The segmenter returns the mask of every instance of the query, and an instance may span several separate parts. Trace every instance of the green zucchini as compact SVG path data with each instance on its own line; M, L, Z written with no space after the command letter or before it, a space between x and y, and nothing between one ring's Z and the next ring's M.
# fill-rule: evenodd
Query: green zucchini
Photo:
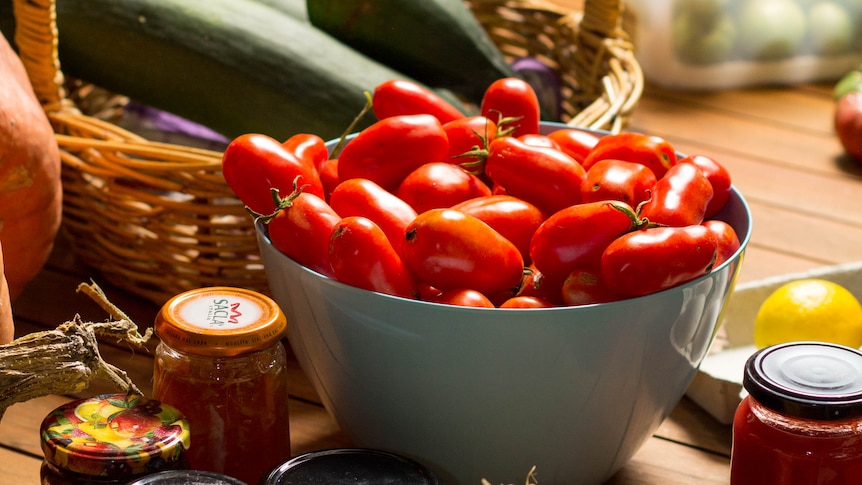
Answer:
M365 93L386 80L408 77L353 50L308 23L253 0L61 0L56 3L61 67L66 74L204 125L230 138L246 133L264 133L280 140L299 132L313 133L327 139L340 136L366 103ZM357 127L362 128L375 120L368 114Z
M463 0L307 0L307 11L311 23L365 54L430 86L448 89L478 104L486 88L498 79L517 75Z
M308 18L305 0L257 0L258 2L269 6L293 17L307 22Z

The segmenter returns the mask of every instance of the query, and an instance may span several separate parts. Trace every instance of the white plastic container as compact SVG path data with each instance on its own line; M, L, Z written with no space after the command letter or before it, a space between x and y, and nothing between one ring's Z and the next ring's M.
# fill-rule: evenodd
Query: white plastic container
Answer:
M668 88L711 90L760 85L836 80L862 63L862 0L628 0L629 30L635 45L635 52L647 80Z
M709 354L702 362L696 376L687 390L686 395L721 423L730 424L743 395L743 380L745 364L749 357L757 351L753 338L756 316L762 303L779 287L792 281L810 278L826 279L847 288L857 298L862 299L862 261L822 267L810 271L786 274L737 285L732 297L725 311L722 326Z

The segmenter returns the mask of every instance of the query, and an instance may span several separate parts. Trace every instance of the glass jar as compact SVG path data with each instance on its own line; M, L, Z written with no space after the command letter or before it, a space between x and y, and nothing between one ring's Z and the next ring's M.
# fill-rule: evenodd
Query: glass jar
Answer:
M176 406L186 415L192 430L192 442L201 444L189 450L188 457L191 468L228 475L248 483L257 483L261 476L290 456L286 354L281 340L286 324L285 316L273 300L256 292L239 288L214 287L188 291L174 297L163 306L154 323L155 333L161 340L156 349L154 372L154 394L156 398Z
M821 485L862 483L862 351L834 344L813 342L794 342L761 349L748 359L744 372L743 385L748 394L741 402L735 414L731 458L731 485L737 485L804 485Z
M255 484L248 484L232 477L212 472L196 470L174 470L172 471L164 471L149 475L134 481L128 485L257 485Z
M346 485L369 484L427 485L439 485L441 482L429 468L410 458L381 450L356 448L339 448L306 453L290 459L274 469L260 481L260 485Z
M190 444L190 425L180 411L173 407L158 401L139 396L122 394L105 394L82 400L72 401L57 408L44 418L40 426L41 446L44 456L41 472L41 485L91 485L126 484L144 476L164 470L184 469L188 467L185 454Z

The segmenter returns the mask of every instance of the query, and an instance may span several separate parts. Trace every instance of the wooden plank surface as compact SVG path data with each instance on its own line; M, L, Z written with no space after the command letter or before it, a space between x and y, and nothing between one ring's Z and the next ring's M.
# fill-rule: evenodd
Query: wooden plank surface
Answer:
M739 280L750 281L773 275L805 270L831 264L862 260L862 213L855 209L862 186L862 166L846 158L831 129L832 100L829 85L806 85L789 88L755 88L713 93L673 92L649 85L629 129L661 135L671 141L682 153L711 155L729 168L736 184L749 202L754 219L754 231ZM731 433L685 397L624 469L610 480L609 484L720 484L728 482ZM103 285L110 298L144 328L152 323L157 307L99 281L99 276L80 264L61 240L48 266L14 304L18 335L54 327L77 313L90 320L105 318L100 309L74 290L78 284L91 278ZM52 408L77 396L47 396L11 407L0 424L0 485L26 485L38 483L38 471L41 460L38 432L39 422ZM321 404L295 360L290 360L290 403L293 453L351 445ZM104 341L101 351L108 361L126 370L146 393L151 390L153 344L133 352L125 345ZM111 391L107 384L99 381L80 395Z

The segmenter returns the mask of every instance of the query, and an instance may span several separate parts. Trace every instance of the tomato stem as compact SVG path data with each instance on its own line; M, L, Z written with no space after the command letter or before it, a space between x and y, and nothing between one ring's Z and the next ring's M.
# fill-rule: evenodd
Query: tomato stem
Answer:
M510 117L504 117L502 113L498 110L491 110L498 115L497 124L497 130L496 137L510 136L520 126L515 123L521 120L524 116Z
M635 210L628 204L624 202L616 200L608 201L609 205L616 210L624 214L629 218L631 223L629 232L649 227L651 223L647 218L640 217L639 212Z
M270 189L271 195L275 206L275 210L271 214L265 215L257 212L246 206L246 210L257 220L261 220L265 224L267 224L282 210L290 207L295 199L300 195L309 184L304 184L300 185L299 182L302 177L301 175L297 175L293 181L293 191L285 197L283 199L279 194L279 189L274 187Z
M360 111L340 137L339 141L333 149L330 155L330 159L336 159L346 143L347 136L354 132L358 123L373 107L373 97L371 93L365 90L364 94L366 98L366 103Z

